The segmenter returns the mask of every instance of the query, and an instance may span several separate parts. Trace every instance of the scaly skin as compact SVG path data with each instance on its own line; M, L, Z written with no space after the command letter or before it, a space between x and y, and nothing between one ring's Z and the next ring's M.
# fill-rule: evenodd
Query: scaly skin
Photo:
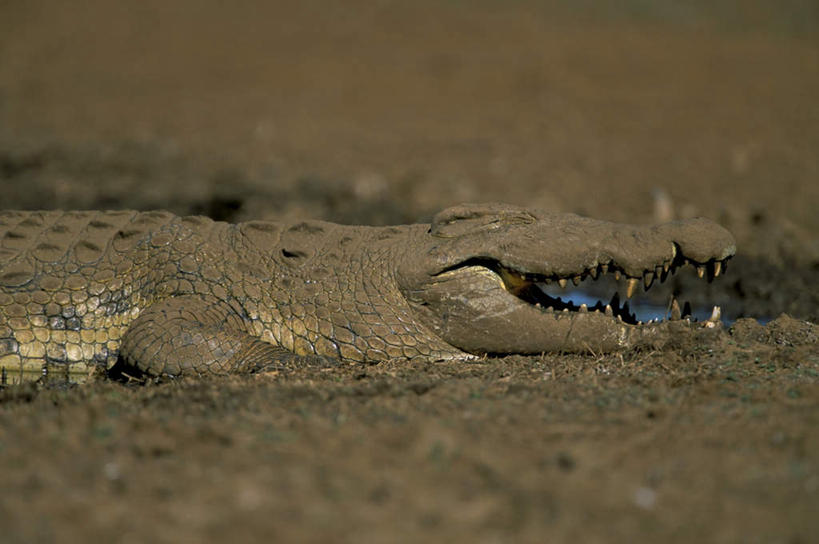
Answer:
M487 353L536 353L555 350L618 349L658 341L687 321L633 326L601 311L552 312L535 304L545 302L533 284L610 271L634 277L687 263L708 265L709 274L735 251L731 235L712 222L700 219L649 227L636 227L592 220L569 214L551 214L505 205L460 205L437 214L433 223L387 227L344 226L317 221L289 224L255 221L234 225L197 217L177 217L165 212L0 212L0 366L11 372L52 367L82 371L122 364L152 375L203 375L253 371L295 356L323 356L353 362L465 359Z

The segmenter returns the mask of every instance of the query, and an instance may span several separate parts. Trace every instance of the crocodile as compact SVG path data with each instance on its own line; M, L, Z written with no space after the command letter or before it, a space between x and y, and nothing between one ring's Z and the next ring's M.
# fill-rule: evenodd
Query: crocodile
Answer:
M563 286L610 273L623 280L628 298L641 283L646 289L688 264L709 280L719 275L736 250L730 232L704 217L648 226L627 225L503 204L463 204L440 211L430 223L381 227L340 225L316 220L290 222L254 221L233 224L196 216L182 217L163 211L0 211L0 365L5 373L57 368L68 373L93 373L120 365L151 376L200 376L253 372L294 357L350 362L465 360L488 355L620 350L659 343L684 327L716 326L717 318L698 324L682 315L675 299L668 320L640 323L617 301L577 306L546 294L542 286L551 283Z

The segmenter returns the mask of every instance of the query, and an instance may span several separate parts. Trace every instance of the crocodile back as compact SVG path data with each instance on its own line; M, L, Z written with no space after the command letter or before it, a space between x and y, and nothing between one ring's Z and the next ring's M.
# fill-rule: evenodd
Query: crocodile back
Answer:
M0 216L0 288L19 288L34 280L40 270L49 265L74 265L78 270L84 266L98 264L112 249L121 252L126 252L133 247L150 232L158 230L176 217L166 212L104 211L1 211Z

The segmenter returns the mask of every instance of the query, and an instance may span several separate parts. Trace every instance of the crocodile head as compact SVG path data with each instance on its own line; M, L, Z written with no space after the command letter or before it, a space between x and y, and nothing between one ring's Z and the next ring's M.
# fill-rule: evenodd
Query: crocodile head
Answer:
M682 265L694 265L701 277L712 279L720 274L726 260L735 254L735 241L730 233L708 219L692 219L651 226L638 226L595 220L571 214L555 214L501 204L459 205L438 213L424 235L425 252L404 260L397 271L399 286L419 320L427 324L437 336L456 348L473 354L536 353L551 351L615 350L650 343L689 322L681 317L676 301L672 303L670 321L639 323L615 299L609 304L601 302L591 307L570 305L545 294L539 285L553 283L563 286L608 273L622 279L628 298L640 284L650 288L655 279L663 280ZM717 315L704 326L715 326Z

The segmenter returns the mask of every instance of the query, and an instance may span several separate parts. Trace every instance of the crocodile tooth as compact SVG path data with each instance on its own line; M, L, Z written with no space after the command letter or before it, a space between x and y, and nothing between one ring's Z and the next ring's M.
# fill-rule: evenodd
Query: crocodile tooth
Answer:
M597 280L598 276L598 267L596 266L594 267L593 267L588 270L588 274L593 278L591 279Z
M561 311L564 313L569 313L569 309L567 308L565 308Z
M676 257L677 251L676 247L676 243L672 242L672 260Z
M611 317L613 317L613 310L611 305L607 304L605 308L605 315Z
M621 273L619 270L615 270L614 274L615 276L615 280L618 281L619 281L621 277Z
M722 262L720 261L715 261L714 266L713 275L714 277L718 277L720 275L722 266Z
M708 319L708 321L712 322L716 322L720 321L721 317L721 308L718 306L714 306L712 310L712 314L711 315Z
M646 291L650 288L653 283L655 277L653 272L649 271L644 273L643 278L644 287Z
M630 278L627 283L626 298L631 298L636 291L639 281L637 278Z
M671 263L669 262L667 262L663 264L663 271L667 274L669 271L671 267Z
M588 312L588 308L586 304L584 303L585 304L581 304L579 311L583 313L584 313Z
M702 279L704 277L705 271L705 267L702 265L700 265L696 267L697 273L698 278Z
M581 279L580 275L575 275L572 279L573 284L576 286L580 285Z
M601 264L600 267L600 271L602 274L606 274L608 272L609 266L608 264Z
M677 300L673 297L671 304L671 320L676 321L681 319L681 311Z
M665 264L667 265L658 266L656 270L656 275L659 276L661 283L664 283L668 277L671 269L669 265Z
M564 278L561 278L557 280L561 288L565 288L567 285L568 281Z

